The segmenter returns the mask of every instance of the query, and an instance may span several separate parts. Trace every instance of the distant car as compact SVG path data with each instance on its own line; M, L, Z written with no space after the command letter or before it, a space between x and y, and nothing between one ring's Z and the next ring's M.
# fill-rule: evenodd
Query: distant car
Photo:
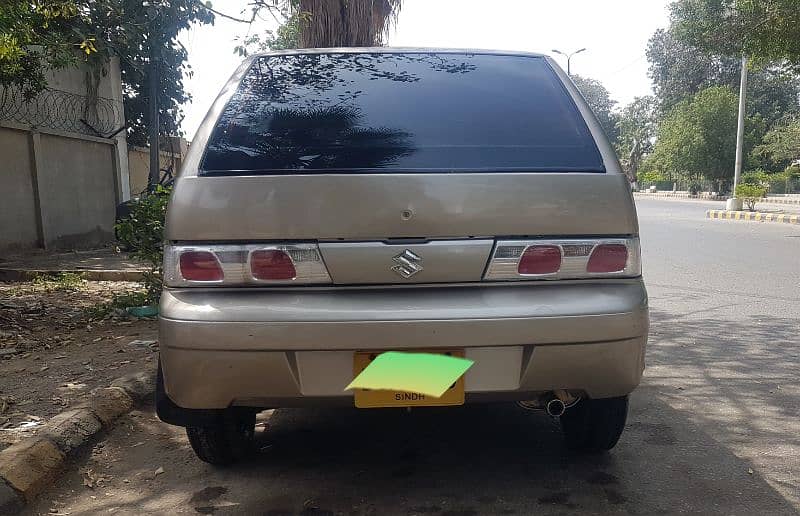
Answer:
M227 84L200 128L177 180L167 214L163 294L160 309L160 360L157 413L164 422L185 426L191 444L201 460L220 465L247 456L258 410L270 408L334 405L365 407L420 407L478 402L520 401L560 418L568 446L596 452L614 447L625 425L629 395L641 380L648 329L648 300L641 273L637 218L628 181L601 127L569 78L549 57L535 54L485 51L369 48L278 52L250 57ZM473 359L475 365L440 398L382 391L345 391L345 387L373 358L388 350L448 353Z

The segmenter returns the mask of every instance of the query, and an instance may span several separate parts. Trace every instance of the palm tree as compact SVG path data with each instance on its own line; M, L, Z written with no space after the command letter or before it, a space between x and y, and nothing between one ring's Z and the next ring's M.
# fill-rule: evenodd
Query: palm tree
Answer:
M402 0L301 0L292 2L292 6L304 22L300 24L299 37L299 46L306 48L369 46L379 46L383 44L398 16Z

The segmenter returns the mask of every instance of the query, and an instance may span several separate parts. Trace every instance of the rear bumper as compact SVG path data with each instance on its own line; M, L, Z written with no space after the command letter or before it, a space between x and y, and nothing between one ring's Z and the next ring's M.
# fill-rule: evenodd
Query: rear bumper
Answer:
M533 393L557 389L584 390L590 397L609 397L629 394L641 380L648 326L647 296L641 279L604 282L468 287L393 289L317 289L266 291L165 290L161 303L160 338L165 393L181 408L214 409L233 405L280 407L352 403L352 393L342 390L352 379L354 350L392 350L438 348L464 348L475 363L464 379L468 399L527 399Z

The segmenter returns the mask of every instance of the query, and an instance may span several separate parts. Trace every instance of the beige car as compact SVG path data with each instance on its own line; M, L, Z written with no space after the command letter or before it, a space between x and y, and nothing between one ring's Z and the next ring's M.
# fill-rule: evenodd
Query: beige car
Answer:
M534 54L492 51L370 48L307 50L256 55L245 61L222 91L199 130L175 186L167 216L163 294L160 307L160 363L157 408L161 420L184 427L199 458L218 465L244 458L253 437L255 413L266 408L338 405L364 408L451 405L473 402L517 401L559 418L569 447L596 452L614 447L625 425L629 393L641 382L648 329L648 300L641 273L637 218L629 184L601 127L571 81L549 57ZM401 392L344 389L380 352L389 351L444 352L474 361L468 372L440 398Z

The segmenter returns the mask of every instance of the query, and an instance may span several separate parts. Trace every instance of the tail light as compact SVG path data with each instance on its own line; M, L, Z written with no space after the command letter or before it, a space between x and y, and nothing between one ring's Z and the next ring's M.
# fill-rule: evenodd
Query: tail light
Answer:
M191 250L181 254L179 258L179 267L181 276L188 281L205 282L215 282L222 281L224 276L223 271L216 257L212 252L206 251Z
M530 280L534 279L549 280L609 277L636 277L641 275L640 247L638 237L627 239L576 239L542 240L501 240L496 243L484 280Z
M587 272L592 273L616 273L624 270L627 264L628 256L628 251L627 246L620 244L600 244L594 248L589 258L587 265Z
M519 275L536 275L553 274L558 272L561 266L562 258L561 247L554 245L533 245L528 247L523 253L521 257L517 269Z
M222 286L248 286L270 284L280 285L299 284L330 284L331 279L316 244L300 243L296 244L262 245L166 245L164 252L164 279L167 286L177 287L186 286L205 286L212 284Z
M259 249L250 253L250 271L253 277L257 280L294 280L297 275L294 263L289 255L286 251L274 249L268 250Z

